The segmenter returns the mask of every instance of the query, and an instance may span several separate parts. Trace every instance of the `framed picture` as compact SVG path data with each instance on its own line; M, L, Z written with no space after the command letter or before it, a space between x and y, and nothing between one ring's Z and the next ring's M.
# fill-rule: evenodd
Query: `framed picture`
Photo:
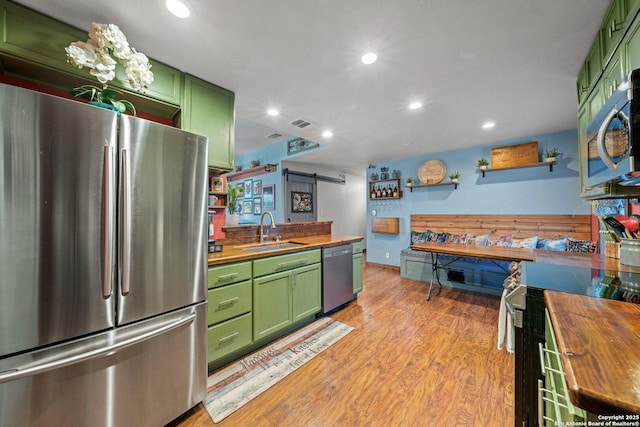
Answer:
M270 184L272 185L267 185L262 188L262 209L265 211L271 211L275 210L275 184Z
M312 193L307 192L303 192L291 191L291 211L294 213L313 213L313 206Z
M221 178L215 177L211 179L210 191L212 192L216 192L220 193L224 191L223 181Z
M262 194L262 181L260 180L254 180L253 183L253 196L258 196Z
M254 215L261 215L262 213L262 199L259 197L253 199L253 211Z
M244 198L246 199L250 199L254 196L252 196L253 184L253 180L251 179L248 179L244 180Z
M244 188L242 183L237 183L235 189L237 198L243 198L244 192Z
M243 201L243 214L251 214L253 211L253 200L247 200Z

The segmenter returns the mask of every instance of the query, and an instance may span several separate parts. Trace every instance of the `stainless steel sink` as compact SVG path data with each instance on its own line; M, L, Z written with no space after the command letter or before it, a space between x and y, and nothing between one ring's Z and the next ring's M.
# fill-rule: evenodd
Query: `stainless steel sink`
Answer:
M273 250L282 249L292 248L305 246L305 244L297 242L288 241L286 242L272 242L260 244L240 246L244 249L250 252L260 252Z

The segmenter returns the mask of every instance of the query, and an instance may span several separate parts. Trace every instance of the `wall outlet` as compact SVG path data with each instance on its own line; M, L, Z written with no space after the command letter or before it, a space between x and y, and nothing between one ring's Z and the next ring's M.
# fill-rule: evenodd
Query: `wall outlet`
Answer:
M390 255L389 252L385 252L385 257L388 258L389 258Z

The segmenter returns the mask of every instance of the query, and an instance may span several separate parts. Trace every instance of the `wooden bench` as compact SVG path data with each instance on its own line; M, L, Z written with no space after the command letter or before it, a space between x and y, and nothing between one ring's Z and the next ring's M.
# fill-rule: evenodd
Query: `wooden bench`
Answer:
M532 258L530 251L514 248L505 248L474 246L457 243L433 243L420 246L405 249L401 254L401 277L430 282L434 281L434 272L431 253L426 250L430 244L439 254L438 268L446 270L446 277L441 277L440 282L444 285L498 295L502 293L504 279L508 276L509 252L513 250L515 259L519 250L526 259ZM412 214L410 228L413 237L416 233L434 232L461 235L466 233L474 235L507 236L517 239L536 237L544 239L568 238L583 241L591 241L591 215L475 215L417 214ZM494 252L501 252L504 256L496 257Z

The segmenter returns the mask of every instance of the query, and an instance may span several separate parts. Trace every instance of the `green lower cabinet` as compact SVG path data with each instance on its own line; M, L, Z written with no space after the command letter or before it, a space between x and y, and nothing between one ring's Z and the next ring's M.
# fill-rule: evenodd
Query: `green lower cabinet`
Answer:
M252 309L252 294L251 279L246 281L230 285L208 290L208 325L213 325L220 322L251 311Z
M363 287L362 274L362 265L363 241L356 241L352 243L353 261L353 291L354 295L362 291Z
M290 272L282 272L258 278L253 280L254 309L253 310L253 336L256 341L273 333L291 324L292 323L291 310L291 296L292 276Z
M268 336L289 326L298 321L318 313L321 308L321 263L310 265L268 275L253 279L253 337L255 341Z
M207 319L208 329L208 363L211 363L235 351L252 344L252 307L253 303L252 294L252 261L246 261L210 267L208 269L208 288L207 295L208 315Z
M208 356L207 361L210 363L220 358L244 347L252 343L252 313L245 314L209 327L207 336L208 342Z
M353 293L356 294L362 291L363 287L362 274L362 254L355 254L354 252L353 259Z
M321 310L321 264L315 264L309 266L298 268L293 271L292 304L292 318L294 323L305 318L313 315L317 313Z

